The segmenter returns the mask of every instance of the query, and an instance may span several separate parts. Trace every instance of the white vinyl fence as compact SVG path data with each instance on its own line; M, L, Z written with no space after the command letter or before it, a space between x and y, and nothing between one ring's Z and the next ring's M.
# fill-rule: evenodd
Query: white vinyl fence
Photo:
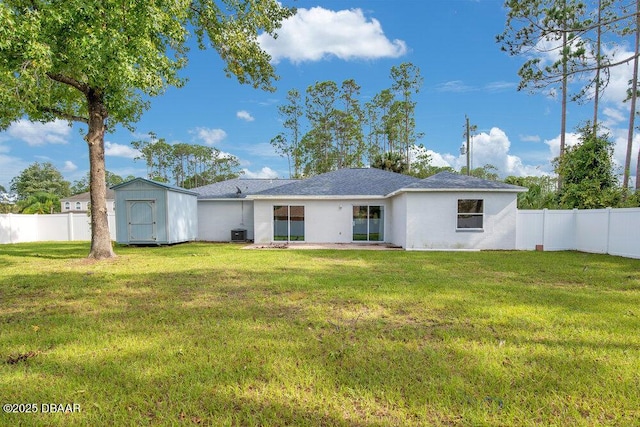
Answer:
M69 212L60 214L42 215L0 214L0 244L42 241L91 241L91 230L90 219L86 212L80 213ZM109 227L112 240L115 240L115 214L111 213L108 216Z
M517 216L516 250L534 250L538 248L548 251L575 250L596 253L604 253L633 258L640 258L640 208L616 209L606 209L593 210L519 210ZM0 214L0 244L41 241L58 241L91 240L89 216L85 213L76 213L71 212L63 214L38 215ZM108 217L111 236L115 241L115 214L111 213Z
M516 248L520 250L533 250L537 248L547 251L575 250L594 253L603 253L633 258L640 258L640 208L614 209L609 208L593 210L519 210L517 217L517 235Z

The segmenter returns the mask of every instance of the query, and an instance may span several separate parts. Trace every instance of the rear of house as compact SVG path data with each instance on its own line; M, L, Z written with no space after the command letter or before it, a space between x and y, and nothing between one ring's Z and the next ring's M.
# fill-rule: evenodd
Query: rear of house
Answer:
M516 249L517 194L527 190L522 187L466 176L442 172L398 191L398 195L403 195L401 202L404 206L404 213L406 220L403 230L404 234L397 243L408 250L447 249Z
M455 249L514 249L516 245L516 207L517 193L527 189L511 185L443 172L423 180L413 177L376 169L342 169L263 191L249 197L253 200L254 242L263 244L282 241L316 243L388 243L410 250Z
M297 180L279 179L250 179L236 178L192 189L197 195L198 239L202 241L220 242L254 240L254 201L247 197L262 191L295 182Z

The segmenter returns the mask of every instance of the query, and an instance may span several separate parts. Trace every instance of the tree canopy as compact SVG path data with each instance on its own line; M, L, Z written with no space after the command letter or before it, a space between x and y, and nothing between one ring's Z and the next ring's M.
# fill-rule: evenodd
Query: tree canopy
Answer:
M617 188L617 178L614 168L613 157L613 145L607 134L598 135L591 126L587 125L581 129L579 144L567 148L564 156L557 158L554 162L556 173L563 178L564 183L559 195L561 205L570 208L590 209L614 206L618 204L620 193Z
M132 146L141 153L135 160L145 160L148 178L162 182L171 182L175 185L185 188L192 188L237 177L241 174L239 160L234 156L222 153L216 148L202 145L181 143L170 144L163 138L157 138L152 134L152 140L141 140L132 142Z
M309 176L337 169L377 164L376 159L396 157L394 153L399 153L401 160L407 166L402 169L407 173L412 169L416 150L420 147L416 142L424 135L416 130L415 115L415 103L412 98L413 94L418 93L423 81L418 67L410 63L403 63L390 69L391 87L375 95L371 101L363 103L360 97L361 86L353 79L344 80L340 85L333 81L317 82L307 88L303 96L297 89L292 89L287 93L286 104L278 106L285 130L272 138L271 143L279 154L288 159L291 177Z
M35 162L20 172L20 174L12 179L10 186L11 190L17 194L19 200L24 200L37 193L47 193L62 198L70 195L70 184L55 167L52 163L48 162L41 163Z
M85 176L79 180L74 181L71 187L71 194L78 194L90 191L90 175L88 172ZM130 176L124 178L112 172L105 170L105 181L108 189L109 188L125 181L132 179L136 177Z
M188 39L194 34L200 48L210 47L216 50L225 62L225 73L257 88L273 90L272 82L276 77L269 55L260 48L256 38L261 31L274 35L282 20L291 15L294 11L284 7L276 0L247 1L242 0L136 1L92 0L51 1L43 0L3 0L0 4L0 130L26 115L31 120L44 122L61 119L82 123L87 126L86 140L89 148L92 238L90 256L99 259L113 256L107 219L104 150L104 134L119 124L131 127L149 105L149 97L161 94L169 86L182 86L186 80L178 74L187 65Z
M60 198L56 195L44 192L37 192L22 200L17 203L18 212L25 214L51 214L61 211Z

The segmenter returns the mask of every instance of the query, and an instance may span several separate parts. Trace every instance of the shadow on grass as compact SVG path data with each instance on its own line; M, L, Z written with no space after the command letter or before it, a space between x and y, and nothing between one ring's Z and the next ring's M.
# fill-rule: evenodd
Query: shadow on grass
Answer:
M625 418L633 401L630 389L638 374L623 368L638 360L637 317L616 317L615 307L634 311L640 297L632 292L616 292L609 280L633 284L636 279L614 274L613 280L601 274L602 267L590 265L590 275L579 282L567 282L581 266L582 259L559 277L542 272L535 280L522 282L530 272L556 265L544 259L534 267L522 260L522 272L495 266L496 277L485 278L483 257L397 255L298 251L273 255L258 263L262 255L231 252L223 261L193 256L180 258L180 271L149 272L125 271L77 267L38 279L29 273L0 276L0 361L15 353L42 352L21 364L0 366L1 401L64 401L75 395L85 409L77 424L180 423L259 425L351 425L522 424L537 416L541 424ZM158 263L152 257L185 256L200 246L149 252L149 264ZM64 424L66 420L41 417L44 424ZM590 281L594 279L608 286L604 294ZM510 306L523 306L522 311L508 312ZM247 263L237 264L236 257L246 257ZM536 316L519 321L528 311ZM606 326L615 320L617 330ZM560 312L563 325L555 324Z
M86 258L90 250L90 242L43 242L41 243L29 243L7 244L0 245L0 257L5 256L20 258L33 258L56 259L75 259Z

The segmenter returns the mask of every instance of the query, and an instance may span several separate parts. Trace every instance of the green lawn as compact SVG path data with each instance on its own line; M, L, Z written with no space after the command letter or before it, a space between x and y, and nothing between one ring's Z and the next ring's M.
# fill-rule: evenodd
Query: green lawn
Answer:
M233 244L187 244L170 247L116 248L119 258L98 264L82 259L89 251L86 243L0 245L0 403L36 404L37 414L0 414L0 425L345 425L368 426L443 425L639 425L640 414L640 260L569 252L415 252L347 250L244 250ZM41 404L78 404L81 412L53 413Z

